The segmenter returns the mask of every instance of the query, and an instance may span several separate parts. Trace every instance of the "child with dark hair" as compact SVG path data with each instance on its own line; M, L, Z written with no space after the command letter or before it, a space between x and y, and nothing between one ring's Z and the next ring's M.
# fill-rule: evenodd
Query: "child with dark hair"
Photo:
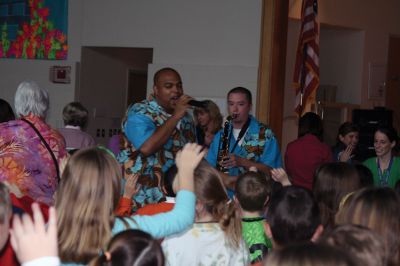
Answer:
M242 212L242 232L243 238L247 245L250 251L251 264L262 261L272 246L271 240L265 235L264 226L265 218L263 217L263 213L272 191L272 185L270 177L266 177L260 173L250 171L240 175L236 183L235 192L235 198L238 202Z
M286 186L272 196L266 213L267 221L265 225L266 235L272 239L273 247L275 249L279 249L289 245L311 241L316 241L323 231L323 226L321 226L319 209L310 192L302 188L294 186Z
M322 266L359 266L363 265L357 259L352 257L349 253L338 248L322 244L305 243L298 245L292 245L287 247L283 249L272 253L268 258L264 265L273 266Z
M329 229L333 227L336 213L337 213L341 201L344 196L361 188L359 175L354 167L348 163L340 162L328 163L321 166L316 171L314 179L313 192L313 196L319 207L321 218L321 222L325 229Z
M106 251L92 261L89 265L92 266L129 266L133 265L138 266L148 266L146 265L160 266L164 266L164 256L160 245L158 241L152 238L149 234L139 230L133 229L135 230L128 230L115 235L111 240Z
M357 147L359 140L359 133L360 129L357 125L350 122L345 122L340 126L338 130L337 141L336 145L332 149L333 155L333 159L336 161L352 163L353 162L357 162L361 161L361 157L358 150L357 151Z
M358 164L354 164L354 168L355 167L360 179L360 183L361 187L372 187L374 184L373 175L369 168L364 165L360 163L356 163Z

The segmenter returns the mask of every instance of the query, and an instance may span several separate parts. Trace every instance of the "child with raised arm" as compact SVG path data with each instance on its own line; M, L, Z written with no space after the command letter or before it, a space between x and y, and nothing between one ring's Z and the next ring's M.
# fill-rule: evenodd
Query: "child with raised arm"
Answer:
M249 261L248 258L248 250L243 241L241 233L241 227L239 210L233 201L229 198L219 173L205 161L202 161L195 170L194 186L197 199L196 204L196 215L195 222L191 228L183 233L168 237L163 241L162 246L166 259L166 265L172 266L203 265L234 266L247 266ZM178 170L182 163L177 162Z
M101 252L113 235L128 229L139 229L149 233L155 238L159 238L183 231L192 225L195 213L195 202L196 198L193 192L193 172L197 165L203 157L202 147L196 144L186 144L182 151L178 152L176 159L178 167L178 175L177 180L179 189L176 199L176 203L172 211L152 216L134 216L122 218L113 215L115 209L118 205L122 175L120 165L105 149L94 148L79 150L69 160L64 171L56 199L56 207L58 215L58 234L59 252L61 261L65 263L86 264Z

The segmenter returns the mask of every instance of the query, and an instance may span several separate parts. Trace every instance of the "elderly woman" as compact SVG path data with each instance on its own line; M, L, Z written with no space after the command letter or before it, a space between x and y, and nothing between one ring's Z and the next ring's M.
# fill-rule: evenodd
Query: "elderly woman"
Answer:
M17 187L22 194L28 196L34 200L49 205L53 205L53 196L58 184L59 174L59 164L66 155L65 142L63 138L59 132L51 128L45 121L46 114L49 106L49 100L48 93L34 82L30 81L24 81L18 87L15 96L14 104L16 113L19 119L0 124L0 181L5 181L12 187Z

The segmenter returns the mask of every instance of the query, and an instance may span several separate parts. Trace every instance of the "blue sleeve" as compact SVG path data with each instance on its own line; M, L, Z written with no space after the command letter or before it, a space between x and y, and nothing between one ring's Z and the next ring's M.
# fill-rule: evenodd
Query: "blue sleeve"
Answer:
M155 131L156 127L153 121L148 117L142 114L132 113L134 114L129 115L126 122L124 126L124 131L128 139L136 149L139 149L142 145Z
M282 162L282 157L280 152L278 142L277 144L276 138L272 136L272 137L266 139L266 141L263 153L261 157L261 162L273 168L277 168L282 167L283 163Z
M116 220L112 231L114 235L119 232L129 229L139 229L150 234L155 238L161 238L181 232L187 229L193 224L195 216L195 203L196 199L194 193L190 191L182 190L178 192L176 199L176 203L173 209L169 212L159 214L150 216L144 215L139 215L131 216L130 219L125 219L128 225L127 229L125 225L118 217Z
M214 167L216 167L217 161L218 152L219 148L219 144L221 135L221 131L220 131L216 133L211 143L207 154L205 159L206 159L209 164Z

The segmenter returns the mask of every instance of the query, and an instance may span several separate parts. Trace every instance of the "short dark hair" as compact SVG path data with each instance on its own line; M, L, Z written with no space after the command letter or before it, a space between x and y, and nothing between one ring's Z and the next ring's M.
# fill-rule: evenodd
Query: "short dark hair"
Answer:
M301 137L307 134L311 134L319 138L320 139L322 139L323 132L323 128L322 121L319 115L316 114L312 112L308 112L302 116L299 120L299 126L298 137Z
M177 169L176 165L172 165L164 174L163 180L164 184L164 188L166 192L166 196L172 197L176 197L176 195L173 189L173 184L177 173Z
M15 115L12 108L8 102L3 99L0 98L0 123L7 122L15 119Z
M360 179L360 186L363 187L372 187L374 184L373 175L370 169L361 163L358 163L354 164L354 168L355 167Z
M170 67L164 67L166 68L162 68L155 72L154 76L153 77L153 84L156 85L161 74L164 72L170 71L176 73L179 77L180 80L181 78L181 77L177 70L174 69Z
M236 87L232 89L228 92L227 96L228 98L230 94L235 93L241 93L245 95L250 104L252 104L252 96L251 92L247 88L241 87Z
M346 251L335 247L324 244L304 243L301 244L291 245L280 250L274 250L268 257L266 261L265 265L272 266L290 265L293 266L301 266L305 265L310 266L318 266L322 265L327 266L355 266L362 265L359 261Z
M272 195L266 215L267 220L271 229L273 240L279 245L283 247L288 245L310 241L317 228L320 224L320 216L319 209L310 192L303 188L292 186L286 186Z
M63 112L63 120L65 125L78 126L82 128L86 126L88 118L88 110L79 102L71 102L64 107Z
M159 242L147 233L136 229L129 229L121 232L115 235L111 240L108 246L109 257L107 257L105 253L100 254L97 258L93 259L90 265L117 265L121 266L136 265L152 265L159 266L164 265L165 259Z
M359 133L360 131L360 129L358 125L351 122L346 122L342 124L341 125L338 130L337 141L337 143L341 143L339 136L345 137L348 134L352 132L356 132Z
M378 126L378 127L375 132L380 132L384 134L388 137L389 141L391 142L395 141L397 145L398 139L398 135L396 129L391 126Z
M271 180L269 176L267 177L261 174L261 173L249 171L240 175L237 181L235 186L236 196L242 209L246 211L261 211L264 209L266 201L271 194L272 188Z

